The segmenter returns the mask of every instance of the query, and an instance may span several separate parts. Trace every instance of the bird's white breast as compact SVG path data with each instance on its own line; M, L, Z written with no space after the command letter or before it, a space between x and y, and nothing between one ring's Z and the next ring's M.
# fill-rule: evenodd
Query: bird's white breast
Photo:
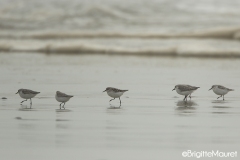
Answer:
M65 102L70 101L68 100L72 97L59 97L56 95L55 94L55 99L59 102Z
M108 91L107 93L110 97L114 98L118 98L123 95L123 92L118 92Z
M20 91L19 94L21 98L26 99L30 99L36 96L36 94L25 94L21 92L23 91Z
M217 87L214 87L213 90L214 93L218 95L224 95L228 93L229 91L226 89L221 89Z
M194 92L194 90L188 91L182 91L177 88L176 87L176 92L181 95L188 95Z

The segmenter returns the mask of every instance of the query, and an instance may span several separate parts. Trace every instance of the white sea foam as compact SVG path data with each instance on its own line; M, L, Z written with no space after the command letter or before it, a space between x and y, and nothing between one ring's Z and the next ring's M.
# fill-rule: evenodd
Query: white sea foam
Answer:
M218 28L213 27L215 28L197 30L193 31L179 32L171 33L173 32L156 32L158 31L152 32L139 32L135 31L135 32L124 31L120 32L108 31L81 31L77 30L73 31L60 31L62 32L49 30L47 31L32 31L28 32L24 31L24 32L17 31L13 32L7 31L1 31L0 34L0 38L3 39L19 39L17 38L26 39L66 39L87 38L127 38L154 39L175 38L181 39L182 38L194 38L198 39L203 38L226 39L234 39L239 38L240 28L240 27L216 27Z
M81 54L110 54L133 55L156 55L163 56L161 55L173 56L212 57L240 57L240 46L238 41L222 39L192 39L187 38L175 39L132 39L114 38L109 39L68 39L64 40L60 39L44 40L40 39L22 39L18 40L10 39L0 39L0 51L17 52L31 52L54 53L62 53L66 54L70 53Z

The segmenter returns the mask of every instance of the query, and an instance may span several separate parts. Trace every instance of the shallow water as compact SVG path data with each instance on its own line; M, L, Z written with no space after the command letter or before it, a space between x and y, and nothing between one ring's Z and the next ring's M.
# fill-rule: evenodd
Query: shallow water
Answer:
M226 152L233 151L239 151L240 139L240 125L239 90L240 60L228 59L208 59L148 57L93 55L59 55L4 53L0 55L0 89L0 96L8 99L0 101L0 123L1 133L0 154L5 159L72 159L90 159L95 160L126 159L137 160L170 158L178 160L182 158L182 152L187 150L198 151L207 151L218 150ZM180 83L189 84L201 87L192 96L192 101L182 102L183 97L172 91L175 85ZM21 98L15 94L19 88L26 88L42 92L33 100L32 109L29 109L29 101L20 106ZM109 103L110 98L102 91L109 86L130 90L122 96L122 107L117 99ZM217 95L207 90L214 84L221 84L236 90L225 96L225 101L217 100ZM55 99L53 94L58 90L75 96L65 105L66 110L59 110L59 104Z

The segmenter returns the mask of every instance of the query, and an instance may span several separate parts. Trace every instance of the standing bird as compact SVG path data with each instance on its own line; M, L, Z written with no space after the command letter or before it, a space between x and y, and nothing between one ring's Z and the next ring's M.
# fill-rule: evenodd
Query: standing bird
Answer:
M211 90L212 89L215 94L220 95L217 99L223 96L223 101L224 99L224 95L228 93L230 91L235 91L232 89L230 89L220 85L214 85L208 90Z
M171 91L176 90L177 93L181 95L183 95L186 97L182 100L186 100L187 102L187 95L188 97L188 94L191 99L191 94L196 90L201 87L197 87L188 85L176 85L174 89Z
M57 91L55 97L58 102L62 102L60 103L60 110L61 108L61 107L65 108L64 109L66 108L64 106L67 101L69 101L69 99L73 97L72 95L68 95L59 91ZM61 105L63 103L64 103L63 106L62 106Z
M122 96L124 92L129 91L127 90L122 90L110 87L107 87L105 91L102 92L105 92L106 91L109 96L113 98L113 99L112 98L109 102L113 100L116 98L119 98L120 102L120 106L119 107L121 106L121 101L120 97Z
M15 94L19 94L21 98L26 99L22 101L21 104L25 101L27 101L27 99L30 99L30 103L32 106L32 102L31 98L35 97L36 95L40 93L40 92L33 91L28 89L19 89L17 93Z

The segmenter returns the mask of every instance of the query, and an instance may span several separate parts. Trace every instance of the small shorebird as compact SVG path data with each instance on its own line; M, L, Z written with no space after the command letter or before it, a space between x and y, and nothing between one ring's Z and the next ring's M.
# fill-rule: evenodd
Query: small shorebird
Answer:
M220 95L217 99L223 96L223 101L224 99L224 95L228 93L230 91L235 91L232 89L230 89L220 85L214 85L208 90L211 90L212 89L215 94Z
M120 102L120 106L119 107L121 106L121 101L120 97L122 96L124 92L129 91L127 90L122 90L110 87L107 87L106 90L102 91L105 92L107 92L108 95L113 98L113 99L112 98L109 102L113 100L116 98L119 98Z
M65 108L64 109L66 108L64 106L67 101L69 101L69 99L73 97L72 95L68 95L59 91L57 91L55 97L58 102L62 102L60 103L60 110L61 108L61 107ZM61 105L63 103L64 103L63 106L62 106Z
M28 89L19 89L17 93L15 94L19 94L21 98L26 99L21 102L22 103L25 101L27 101L27 99L30 99L30 103L32 106L32 102L31 98L35 97L36 95L40 93L40 92L33 91Z
M191 94L196 90L201 87L197 87L188 85L176 85L174 89L171 91L176 90L177 93L181 95L183 95L186 97L182 100L186 100L187 102L187 95L188 97L188 94L191 99Z

